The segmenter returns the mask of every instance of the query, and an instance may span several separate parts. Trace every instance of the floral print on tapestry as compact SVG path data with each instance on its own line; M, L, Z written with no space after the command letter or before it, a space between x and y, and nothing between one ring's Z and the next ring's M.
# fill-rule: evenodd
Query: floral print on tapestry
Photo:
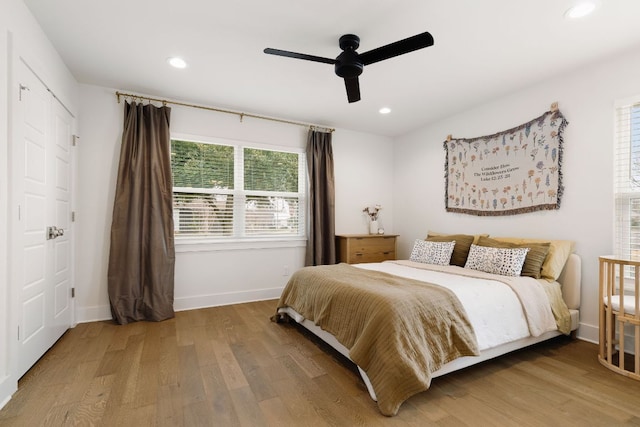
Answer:
M446 152L445 169L445 203L447 211L483 216L520 214L540 210L550 210L559 209L563 189L562 180L563 130L568 123L558 109L548 112L529 122L509 130L492 135L469 139L449 139L443 143Z

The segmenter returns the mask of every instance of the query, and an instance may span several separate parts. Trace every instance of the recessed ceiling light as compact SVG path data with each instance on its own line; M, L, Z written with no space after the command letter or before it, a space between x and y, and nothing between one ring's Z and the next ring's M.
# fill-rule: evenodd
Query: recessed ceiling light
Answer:
M572 19L576 19L584 17L590 14L595 10L597 5L595 1L584 1L577 3L567 10L564 15L567 18Z
M187 64L182 58L176 57L171 57L167 59L167 62L173 67L181 69L186 68Z
M381 114L389 114L391 111L391 109L387 107L384 107L379 110L380 115Z

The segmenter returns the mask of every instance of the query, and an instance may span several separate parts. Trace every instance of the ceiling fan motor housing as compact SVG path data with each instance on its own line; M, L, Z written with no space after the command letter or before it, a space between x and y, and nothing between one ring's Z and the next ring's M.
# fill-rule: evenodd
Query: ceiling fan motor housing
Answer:
M335 68L335 72L339 77L348 78L354 78L359 76L363 71L364 64L362 62L359 55L356 50L359 46L360 40L358 36L351 34L347 34L340 37L339 42L339 46L343 51L336 59Z

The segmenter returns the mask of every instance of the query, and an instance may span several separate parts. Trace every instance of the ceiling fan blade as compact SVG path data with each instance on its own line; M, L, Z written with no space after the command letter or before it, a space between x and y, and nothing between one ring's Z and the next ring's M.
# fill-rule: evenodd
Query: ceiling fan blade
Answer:
M344 78L347 95L349 103L357 102L361 99L359 85L359 80L357 76L353 78Z
M306 60L330 64L335 64L335 59L331 59L317 56L304 54L282 50L269 48L265 48L263 53L269 54L287 57Z
M360 58L363 64L367 65L407 53L420 49L434 45L434 40L429 32L425 32L378 48L360 54Z

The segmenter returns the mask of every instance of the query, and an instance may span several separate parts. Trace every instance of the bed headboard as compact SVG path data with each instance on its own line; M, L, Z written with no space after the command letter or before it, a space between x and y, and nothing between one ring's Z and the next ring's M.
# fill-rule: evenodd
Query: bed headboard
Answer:
M563 297L569 309L580 309L581 289L581 259L577 254L573 253L569 257L558 279L558 281L562 286Z

